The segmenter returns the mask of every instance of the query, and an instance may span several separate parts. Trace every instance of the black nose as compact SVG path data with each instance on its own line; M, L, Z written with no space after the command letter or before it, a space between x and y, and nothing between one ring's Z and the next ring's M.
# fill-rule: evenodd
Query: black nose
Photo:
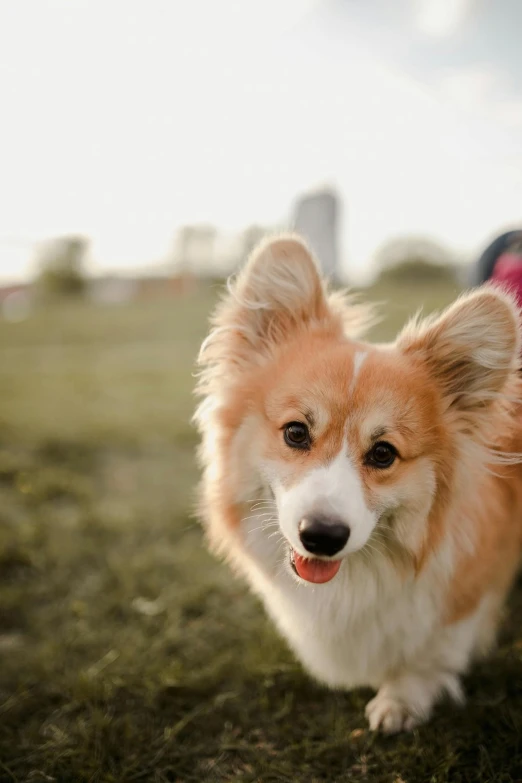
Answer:
M318 555L333 556L343 548L348 540L350 533L348 526L334 518L321 515L316 515L303 518L299 524L299 533L301 541L308 552Z

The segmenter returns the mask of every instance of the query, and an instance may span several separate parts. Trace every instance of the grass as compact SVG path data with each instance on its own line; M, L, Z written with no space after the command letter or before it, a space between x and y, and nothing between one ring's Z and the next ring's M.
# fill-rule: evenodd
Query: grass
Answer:
M368 692L336 693L318 686L303 673L242 583L208 555L191 512L197 472L194 463L195 435L190 425L192 365L214 294L209 290L176 302L148 303L121 308L78 308L36 314L24 323L0 325L0 781L45 782L187 781L281 781L371 781L385 783L496 781L506 783L522 780L522 590L516 590L498 651L472 673L466 684L470 702L464 711L443 705L429 725L408 736L384 739L367 731L363 711ZM372 290L370 296L389 300L386 319L376 332L377 340L389 336L422 301L428 310L452 300L456 291L434 284L428 292L420 288Z

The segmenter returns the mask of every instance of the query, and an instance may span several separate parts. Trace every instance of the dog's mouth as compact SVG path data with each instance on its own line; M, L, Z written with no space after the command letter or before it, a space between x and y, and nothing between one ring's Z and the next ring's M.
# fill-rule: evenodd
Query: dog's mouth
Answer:
M339 571L341 564L341 560L322 560L312 557L304 557L296 552L293 548L290 548L290 563L293 570L299 577L305 581L317 584L327 583L333 579Z

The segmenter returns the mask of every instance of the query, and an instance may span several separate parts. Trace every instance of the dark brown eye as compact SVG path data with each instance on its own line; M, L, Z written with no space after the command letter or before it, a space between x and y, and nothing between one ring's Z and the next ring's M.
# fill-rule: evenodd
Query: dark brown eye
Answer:
M394 462L398 456L397 451L392 445L384 441L379 441L375 443L367 454L365 460L367 464L373 467L381 469L389 468Z
M284 426L284 438L287 445L293 448L304 449L308 449L310 446L310 435L307 426L298 422L292 422Z

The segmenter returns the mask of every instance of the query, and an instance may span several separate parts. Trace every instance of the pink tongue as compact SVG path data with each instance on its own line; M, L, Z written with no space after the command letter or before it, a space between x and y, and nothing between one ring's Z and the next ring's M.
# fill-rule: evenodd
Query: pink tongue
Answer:
M305 580L314 583L325 583L331 580L337 573L341 565L341 561L324 561L314 558L305 558L293 551L294 564L297 572L300 577Z

